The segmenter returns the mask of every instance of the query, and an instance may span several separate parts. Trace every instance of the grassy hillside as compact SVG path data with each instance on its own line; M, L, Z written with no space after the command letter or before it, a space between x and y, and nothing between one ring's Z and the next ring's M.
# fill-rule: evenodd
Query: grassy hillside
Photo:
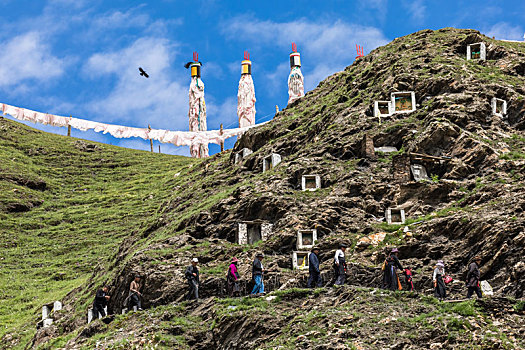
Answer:
M304 348L336 348L340 346L370 349L394 348L420 349L435 341L434 348L469 348L476 339L508 349L524 347L518 335L523 329L523 302L525 265L521 256L525 238L525 44L494 41L475 31L448 28L436 31L426 30L396 39L321 82L317 88L276 115L272 122L244 133L233 149L200 162L104 147L94 152L79 151L72 139L59 138L60 147L85 158L73 167L52 166L71 187L57 201L68 214L53 222L66 228L81 228L91 241L102 231L104 251L87 248L84 254L95 252L91 262L105 258L92 275L86 256L80 255L81 274L76 266L77 252L65 269L83 276L70 285L67 278L52 278L62 267L35 267L33 274L48 270L48 282L64 284L61 296L67 308L56 316L53 326L37 332L30 346L47 350L59 347L92 348L95 344L123 350L139 338L138 348L146 346L231 349L270 348L281 345L290 348L299 340ZM48 224L44 231L37 226L57 203L48 200L57 184L39 169L27 174L31 181L17 181L19 163L6 168L16 174L4 180L21 188L5 197L4 215L13 239L17 222L30 226L23 232L33 240L20 242L20 254L27 254L42 240L58 233ZM332 276L331 260L339 242L348 243L347 259L350 263L346 287L310 292L295 289L305 286L307 273L292 269L291 254L296 248L297 230L317 228L322 273L327 286ZM464 297L464 269L474 255L482 255L481 279L491 282L497 297L487 304L483 302L440 305L432 296L432 271L436 260L442 259L457 282L448 289L452 298ZM96 288L106 282L111 288L110 311L120 314L134 272L145 276L143 312L118 317L109 326L98 321L86 326L85 315ZM225 299L224 272L232 256L238 257L243 290L250 291L250 264L257 251L265 252L265 267L273 271L265 283L275 300L253 298ZM381 291L381 262L393 245L399 248L402 264L414 270L414 282L420 294ZM396 91L415 91L417 110L378 119L373 113L373 101L386 100ZM236 243L237 223L256 219L273 223L273 232L267 241L242 246ZM201 304L180 302L186 289L183 270L193 256L201 261ZM128 194L99 200L97 192L77 183L78 172L97 185L91 176L116 177L102 189L124 187ZM430 177L426 182L402 177L393 163L401 158L425 166ZM18 326L4 336L10 346L24 347L34 330ZM482 41L487 44L487 62L466 61L466 45ZM403 225L388 225L383 218L387 208L403 208L408 221ZM314 192L301 192L301 176L311 174L321 175L322 188ZM397 152L364 154L361 142L366 134L376 146L397 147ZM503 118L492 113L490 101L494 97L508 101L508 114ZM262 160L272 153L280 153L283 162L262 174ZM357 245L358 240L375 233L385 233L385 239L377 245ZM239 164L233 164L233 154L246 147L254 151ZM28 163L49 155L26 150ZM110 215L116 234L103 230L106 215ZM72 224L72 215L94 215L86 222ZM75 197L82 209L71 212L66 203ZM37 319L39 301L23 314ZM105 199L115 205L102 210ZM157 175L150 186L148 171ZM96 152L114 152L110 158ZM346 319L334 323L331 316ZM12 144L3 153L14 152Z
M0 338L16 329L22 343L29 341L35 332L39 311L44 303L60 300L73 289L84 286L88 278L96 271L108 266L123 239L136 233L146 219L157 211L161 202L170 197L169 189L176 180L175 175L199 161L187 158L137 151L44 133L1 117L0 122L0 239L2 251L0 261Z

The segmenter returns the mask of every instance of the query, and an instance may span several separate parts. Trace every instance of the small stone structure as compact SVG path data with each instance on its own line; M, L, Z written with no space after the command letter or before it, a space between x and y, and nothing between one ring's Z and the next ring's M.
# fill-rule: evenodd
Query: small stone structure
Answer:
M296 246L298 250L307 249L311 249L314 245L317 240L317 230L315 229L311 229L307 230L298 230L297 235L297 242Z
M90 324L92 322L93 318L93 310L91 307L89 310L88 308L87 323ZM104 307L105 314L107 315L107 307L108 306ZM98 317L98 319L102 319L102 316L99 312Z
M375 153L374 142L372 137L367 134L365 134L361 142L360 149L361 156L364 158L372 159L376 159L377 158Z
M393 110L392 106L391 101L375 101L374 104L374 116L379 118L384 117L390 116L392 114Z
M492 113L497 116L502 117L506 115L507 113L507 103L504 99L493 98L491 102L492 109Z
M486 47L485 43L481 42L479 43L471 44L467 46L467 60L486 60Z
M418 164L411 164L410 167L413 179L416 181L419 181L430 180L430 179L427 174L426 168L422 165Z
M411 91L405 91L403 92L395 92L391 93L391 104L393 113L408 113L412 112L416 110L416 105L415 92Z
M265 172L272 169L272 168L276 166L280 163L282 159L280 155L275 153L273 153L269 156L264 158L263 161L263 172Z
M273 224L261 221L246 221L238 223L238 226L236 243L243 245L249 244L253 244L259 241L266 241L271 234L272 230Z
M398 152L398 149L396 147L390 146L384 146L375 148L374 149L375 152L390 153Z
M243 149L235 154L234 164L239 164L249 155L253 153L253 151L247 148L243 148Z
M411 178L410 175L410 157L406 154L399 154L392 157L392 169L394 181L396 183L404 183L409 182Z
M405 222L405 214L404 209L396 208L388 208L385 213L385 217L388 224L404 224Z
M301 184L303 192L304 191L316 191L316 190L321 188L321 179L319 175L303 175L302 178Z
M298 269L300 270L309 268L309 256L310 252L304 251L294 251L292 255L292 263L293 269Z
M48 327L52 325L54 320L52 316L52 312L56 312L57 311L62 310L63 305L60 301L56 301L53 303L44 305L42 308L42 317L41 321L37 324L37 328L44 327Z

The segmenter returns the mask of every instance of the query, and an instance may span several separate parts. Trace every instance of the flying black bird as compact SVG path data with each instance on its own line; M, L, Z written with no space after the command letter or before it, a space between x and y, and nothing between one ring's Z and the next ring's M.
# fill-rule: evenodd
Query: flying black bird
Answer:
M142 68L142 67L137 68L139 69L140 75L146 77L144 78L149 78L149 76Z

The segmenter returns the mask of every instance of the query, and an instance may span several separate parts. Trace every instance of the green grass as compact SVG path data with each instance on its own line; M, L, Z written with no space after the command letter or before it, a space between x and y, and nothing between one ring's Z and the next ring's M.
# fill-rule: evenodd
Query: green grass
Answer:
M0 239L2 250L0 265L0 338L14 331L26 341L33 335L42 305L62 298L71 290L83 286L95 270L107 265L124 238L140 232L145 218L155 215L159 203L169 198L176 182L174 175L185 170L189 165L199 162L188 158L132 150L99 144L94 152L85 152L76 147L77 139L42 133L3 118L0 125L5 130L0 139L0 164L10 172L0 175ZM7 212L13 204L26 204L30 202L37 203L29 211L17 213ZM46 190L35 190L19 184L24 181L45 182Z

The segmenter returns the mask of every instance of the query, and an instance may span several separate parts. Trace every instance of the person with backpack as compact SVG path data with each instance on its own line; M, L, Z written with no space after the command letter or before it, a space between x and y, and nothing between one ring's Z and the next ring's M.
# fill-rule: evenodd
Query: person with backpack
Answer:
M236 296L240 296L240 291L239 280L240 276L238 272L237 264L239 260L235 257L232 260L231 264L229 266L227 276L227 287L229 296L232 297L236 294Z
M346 273L347 267L345 259L345 253L347 246L344 244L340 244L339 247L334 256L334 265L333 265L336 278L335 283L335 285L342 285L345 283L346 277Z
M446 297L446 286L444 281L445 273L445 268L444 264L442 260L439 260L437 263L433 273L433 277L434 295L437 298L441 301L445 299Z
M187 267L185 272L185 276L188 282L188 293L186 296L186 300L194 299L198 301L199 297L198 291L199 285L199 271L197 266L198 262L198 258L193 258L191 264Z
M481 256L476 256L473 260L469 266L466 279L467 281L467 298L470 299L475 291L478 298L482 298L482 295L480 287L480 275L479 266L481 262Z
M319 262L319 255L320 249L317 247L313 247L309 256L309 277L307 283L307 287L309 288L322 287L322 279L320 275Z
M398 248L393 248L388 256L385 260L383 264L382 269L384 271L383 280L383 288L393 290L393 291L398 290L403 290L397 274L397 269L404 270L397 256L398 252Z

